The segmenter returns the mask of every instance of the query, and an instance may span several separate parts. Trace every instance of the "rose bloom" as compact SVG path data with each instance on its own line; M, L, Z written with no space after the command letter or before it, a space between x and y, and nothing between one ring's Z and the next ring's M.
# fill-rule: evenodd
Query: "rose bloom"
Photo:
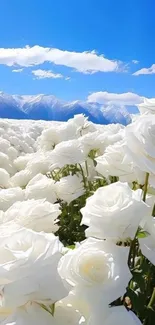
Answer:
M79 325L79 324L83 325L87 324L85 320L85 318L79 310L78 307L78 303L76 307L74 300L72 304L72 299L70 295L55 304L55 308L54 317L58 324L69 325Z
M3 325L22 325L36 325L34 324L41 325L55 325L57 324L54 318L50 313L46 311L38 304L33 302L30 302L20 308L18 308L9 312L5 311L4 312L0 311L0 322L1 320Z
M92 123L92 122L88 120L88 116L87 118L84 114L76 114L73 119L69 119L68 122L69 123L73 123L75 125L76 129L76 133L79 137L80 136L87 134L87 133L96 131L96 125Z
M13 188L14 187L18 187L18 186L22 188L24 188L28 183L35 175L35 173L26 169L25 169L23 170L22 170L18 172L10 178L10 182Z
M77 138L76 134L77 128L75 124L71 122L67 122L56 126L52 126L43 131L39 139L38 140L38 146L44 150L52 150L55 146L63 141L66 141Z
M0 236L0 280L1 306L7 308L14 308L23 305L29 301L35 301L41 303L47 303L51 304L67 296L68 290L66 290L57 270L58 264L61 257L62 244L59 241L58 237L56 237L52 234L38 233L28 229L22 228L13 231L13 233L5 236Z
M98 135L97 139L100 143L100 153L103 154L104 154L106 148L110 145L112 145L118 142L118 141L122 141L124 138L124 128L120 128L116 127L119 125L115 125L115 128L113 128L114 124L110 124L103 132Z
M30 153L32 154L27 154L23 156L20 156L14 160L14 164L18 171L20 171L26 168L27 165L30 160L34 157L34 153Z
M92 316L91 314L89 321L86 323L89 325L112 325L116 324L121 325L127 324L125 325L142 325L141 321L138 318L135 314L131 311L128 312L124 306L120 306L109 308L109 311L106 311L106 314L102 306L99 306L99 307L96 311L92 312Z
M142 171L155 174L155 115L142 115L134 122L126 127L125 132L125 139L127 144L126 149L128 154L131 158L133 160L134 164L138 166Z
M11 159L6 154L2 152L0 152L0 168L2 168L6 170L10 175L13 175L16 171L16 167L15 169L14 163L12 163ZM1 176L0 178L1 180Z
M127 183L118 182L102 187L98 188L94 194L86 200L86 204L84 208L81 209L82 217L81 223L89 227L86 231L86 237L94 237L102 239L111 238L118 240L123 240L129 238L133 239L137 230L139 224L142 218L148 214L149 214L149 206L142 201L141 192L140 190L134 191L129 187Z
M19 187L14 187L16 188L1 189L0 192L0 210L6 211L14 202L19 201L23 201L25 198L25 194L23 190Z
M57 145L53 151L52 152L52 158L51 156L52 163L50 168L51 170L58 167L59 168L61 168L68 164L68 165L72 164L72 165L80 163L80 164L84 161L86 160L86 156L82 146L80 145L79 141L75 140L73 140L63 141Z
M141 249L143 255L154 265L155 265L155 218L151 217L146 219L145 218L145 223L143 224L143 228L148 234L147 236L143 238L139 238L140 249Z
M135 181L136 177L133 170L133 165L131 161L126 154L124 141L121 141L107 147L104 154L100 156L95 159L97 163L96 170L98 172L105 177L112 176L114 176L119 177L120 181L131 182Z
M100 149L100 145L101 143L99 139L98 140L98 136L101 134L97 131L95 132L90 132L82 136L78 139L79 142L83 148L83 149L87 157L89 153L92 150L98 150Z
M126 247L121 247L116 245L110 241L104 241L92 238L88 238L76 248L70 251L64 255L60 261L58 269L60 276L68 282L77 292L81 292L81 299L84 299L88 301L90 305L97 304L102 301L108 304L119 297L125 293L125 289L128 283L132 276L130 272L127 264L129 249Z
M34 178L33 177L27 185L25 191L25 198L28 199L44 199L44 198L49 202L53 203L57 201L56 192L55 181L52 179L47 177L47 176L41 174L37 174Z
M19 202L15 202L5 213L4 219L3 222L13 221L18 224L24 227L29 228L35 231L55 232L58 228L55 224L56 221L58 217L61 213L60 206L59 204L54 204L50 203L44 199L37 200L31 199L31 200Z
M56 184L56 191L58 198L68 203L68 204L79 197L85 193L83 184L82 179L79 175L79 177L76 175L68 175L70 176L62 177Z
M154 98L148 99L149 98L144 98L144 102L138 105L137 105L141 114L155 114L155 100Z
M8 172L3 168L0 168L0 188L6 188L10 187L10 176Z

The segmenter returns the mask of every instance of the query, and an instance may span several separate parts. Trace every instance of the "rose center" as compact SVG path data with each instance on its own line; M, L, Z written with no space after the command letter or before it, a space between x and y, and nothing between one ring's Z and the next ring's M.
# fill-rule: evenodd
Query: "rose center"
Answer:
M97 256L94 254L88 255L82 258L82 259L79 266L79 272L82 277L92 282L101 283L108 279L109 271L109 267L105 258L103 255L104 254L98 254L97 252Z

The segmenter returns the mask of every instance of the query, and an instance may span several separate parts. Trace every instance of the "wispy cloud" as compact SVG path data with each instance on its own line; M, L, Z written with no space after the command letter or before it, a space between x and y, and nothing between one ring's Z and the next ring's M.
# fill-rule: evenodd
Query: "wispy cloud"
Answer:
M138 64L140 62L137 60L132 60L133 65L134 64Z
M101 92L95 92L90 95L89 95L87 100L90 102L96 102L101 104L112 105L129 106L136 105L142 102L144 97L142 97L137 94L131 92L123 93L117 94L119 93L112 93L100 91Z
M155 64L154 64L149 68L143 68L139 70L132 74L135 76L144 75L155 74Z
M15 73L20 73L25 69L22 68L20 69L15 69L11 71Z
M54 78L52 79L64 78L64 76L63 75L58 73L56 74L54 73L50 70L45 70L39 69L37 70L32 70L32 73L36 78L37 79Z
M26 67L39 65L45 63L43 62L48 62L52 63L56 65L60 65L75 69L77 71L83 73L107 72L115 72L124 71L124 66L122 62L118 60L112 60L104 57L104 55L99 55L94 51L74 52L52 48L42 47L38 45L31 47L27 46L23 48L0 48L0 63L8 66L12 66L17 65L22 67Z

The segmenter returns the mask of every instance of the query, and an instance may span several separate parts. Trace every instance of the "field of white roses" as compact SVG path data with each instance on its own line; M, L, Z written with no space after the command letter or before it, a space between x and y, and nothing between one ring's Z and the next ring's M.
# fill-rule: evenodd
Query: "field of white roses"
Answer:
M127 127L120 125L95 125L82 115L77 115L66 123L35 121L0 120L0 324L7 325L130 325L138 324L155 325L155 179L155 101L146 101L140 105L141 114Z

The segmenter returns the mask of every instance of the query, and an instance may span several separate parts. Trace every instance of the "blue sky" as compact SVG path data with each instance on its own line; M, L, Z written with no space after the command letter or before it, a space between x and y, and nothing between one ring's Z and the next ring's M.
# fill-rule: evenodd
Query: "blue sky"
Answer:
M155 24L154 14L155 10L155 0L131 0L125 1L119 0L29 0L0 0L1 9L0 30L0 90L12 94L52 94L64 100L86 100L90 94L94 94L90 99L97 101L111 101L104 98L112 98L116 95L116 102L119 94L131 93L146 97L155 97L155 65L155 44L154 40ZM86 53L78 56L78 53L89 52L95 49L96 53L89 57ZM50 60L47 59L46 48L50 50ZM108 62L102 62L100 55L104 55ZM27 50L23 51L27 44L32 51ZM50 49L56 49L54 53ZM133 60L139 61L133 64ZM39 47L34 48L35 44Z

